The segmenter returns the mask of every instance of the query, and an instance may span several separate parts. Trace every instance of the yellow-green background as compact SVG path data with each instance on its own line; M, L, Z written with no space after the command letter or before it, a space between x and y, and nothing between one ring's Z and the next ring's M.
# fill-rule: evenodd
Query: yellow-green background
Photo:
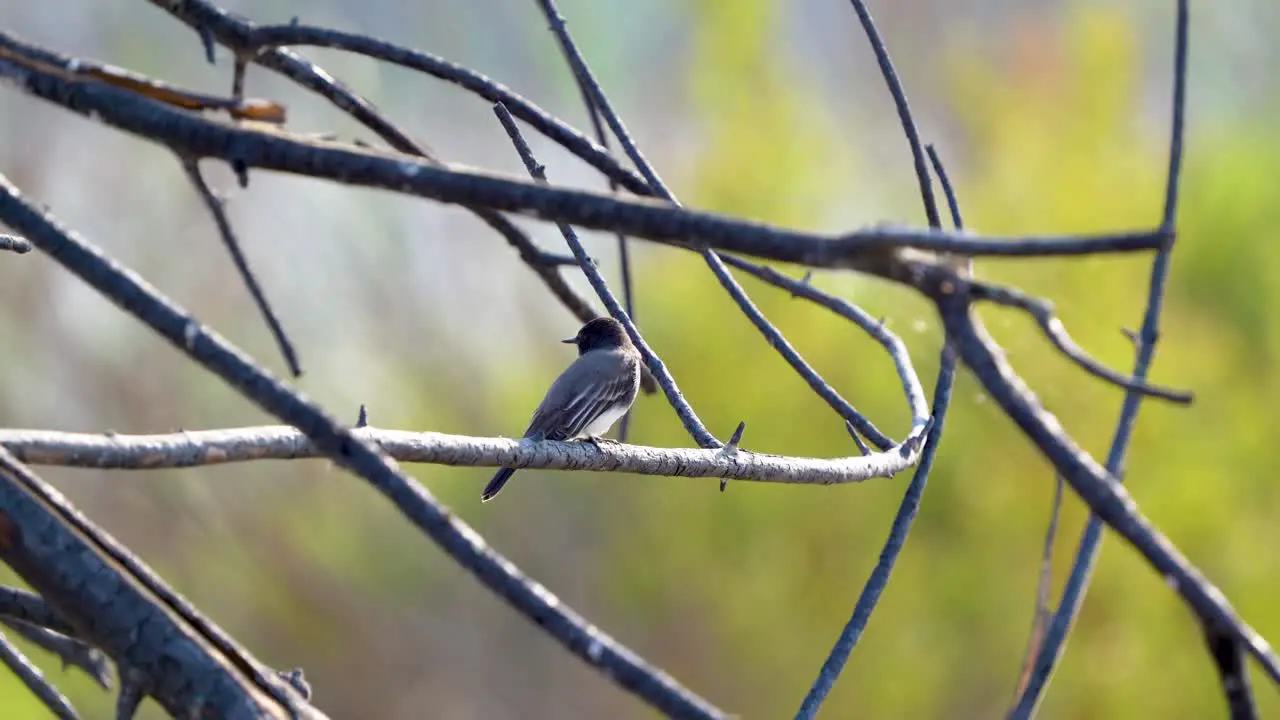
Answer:
M368 487L319 461L131 474L46 469L43 474L269 664L304 667L320 707L336 718L648 717L653 713L560 649L459 570ZM737 483L720 495L714 481L524 471L494 504L477 502L486 470L414 466L410 472L505 554L598 624L719 706L752 719L794 714L874 564L909 477L830 489ZM1192 409L1144 404L1125 475L1144 512L1204 570L1264 636L1280 639L1280 487L1275 479L1280 285L1277 94L1251 39L1276 13L1257 3L1241 13L1199 8L1194 16L1189 131L1178 236L1154 380L1196 390ZM413 200L261 174L231 205L246 246L309 371L298 386L344 417L368 402L375 426L513 436L567 354L553 341L574 327L502 243L460 212ZM840 3L566 3L565 12L638 137L685 204L826 231L883 219L922 222L905 144L851 9ZM1017 10L980 3L874 3L922 124L949 164L969 226L987 233L1066 233L1144 227L1159 220L1167 159L1171 2L1118 11L1103 3L1033 3ZM1052 494L1052 472L963 372L922 510L875 616L829 700L822 717L990 718L1007 708L1030 624L1040 547ZM267 419L39 256L0 256L0 422L8 426L143 432L267 423ZM276 370L281 366L175 162L160 151L3 90L1 172ZM827 457L855 452L840 423L742 318L695 254L644 247L635 260L639 323L711 430L724 436L746 419L748 449ZM1045 718L1222 717L1223 703L1197 628L1179 601L1138 556L1108 535L1088 600L1041 712ZM531 3L380 4L366 16L340 4L241 10L266 22L281 12L421 46L490 73L585 128L575 93ZM0 22L37 41L213 91L224 89L228 66L204 67L192 33L140 2L117 10L0 9ZM1128 369L1133 351L1120 329L1139 325L1149 276L1147 256L979 262L978 272L1053 300L1075 339L1112 367ZM369 61L316 52L316 57L450 159L518 171L485 103ZM891 435L906 430L906 408L888 358L860 332L820 309L748 280L754 299L833 385ZM1055 356L1024 315L994 310L983 316L1025 379L1094 457L1104 457L1122 396ZM862 305L904 336L927 385L937 369L938 326L927 305L894 286L822 272L814 282ZM250 91L289 102L297 128L367 136L322 104L255 70ZM690 443L659 395L638 402L631 439L656 446ZM89 717L109 717L112 698L31 648L31 654ZM3 718L42 718L38 705L11 675L0 673ZM535 144L554 179L599 188L599 180L543 143ZM1069 497L1055 569L1056 596L1085 515ZM1273 684L1254 674L1262 715L1280 712ZM608 273L617 273L610 240L591 239ZM538 240L561 249L554 231L537 227Z

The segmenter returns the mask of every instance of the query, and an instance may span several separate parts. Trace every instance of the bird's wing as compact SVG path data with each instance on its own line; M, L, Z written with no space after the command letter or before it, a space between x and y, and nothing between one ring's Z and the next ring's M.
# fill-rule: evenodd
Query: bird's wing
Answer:
M568 440L577 436L605 411L619 405L630 405L634 400L637 390L638 372L627 363L634 362L621 353L605 352L591 352L576 359L553 384L531 420L524 436L555 440Z

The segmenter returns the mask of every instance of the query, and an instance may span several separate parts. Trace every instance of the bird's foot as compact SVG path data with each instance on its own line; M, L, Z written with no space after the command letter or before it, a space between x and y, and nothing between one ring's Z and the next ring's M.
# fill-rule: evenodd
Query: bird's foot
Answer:
M601 445L620 445L618 441L607 438L589 435L582 438L582 441L592 444L597 450L601 450Z

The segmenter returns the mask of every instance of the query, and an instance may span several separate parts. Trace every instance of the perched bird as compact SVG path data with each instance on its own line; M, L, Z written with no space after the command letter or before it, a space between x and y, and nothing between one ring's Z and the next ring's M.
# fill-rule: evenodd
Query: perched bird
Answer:
M579 355L553 383L535 412L523 437L534 440L558 440L586 439L595 442L618 420L624 416L636 399L640 383L641 357L622 325L612 318L600 317L587 322L574 337L561 341L578 345ZM514 472L514 468L501 468L482 492L482 501L489 501L499 492Z

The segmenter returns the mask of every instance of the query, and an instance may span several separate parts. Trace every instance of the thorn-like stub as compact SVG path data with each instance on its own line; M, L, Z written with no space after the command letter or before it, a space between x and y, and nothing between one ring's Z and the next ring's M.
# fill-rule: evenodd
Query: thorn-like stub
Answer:
M312 695L312 688L305 678L302 668L298 667L287 671L278 671L277 676L282 680L287 683L300 693L305 700L310 700Z
M859 449L862 455L866 456L871 454L871 451L859 434L851 421L845 419L845 426L847 431Z
M358 416L355 426L357 428L361 428L368 427L368 415L366 405L362 403L359 407Z
M216 43L212 31L205 27L200 27L197 31L204 50L207 62L211 65L216 65L215 51Z
M740 421L728 443L717 452L717 457L732 458L737 456L739 449L739 444L745 431L746 424L745 421ZM729 478L720 478L720 492L725 492Z
M745 423L741 423L729 443L718 449L716 452L716 458L735 458L738 454L740 448L738 444L741 438L741 434L744 427Z
M741 420L731 437L725 449L730 450L730 454L737 450L745 429L746 423Z
M813 269L808 269L799 281L799 285L804 286L810 286L814 273ZM792 298L797 298L801 296L797 291L793 290L790 294Z
M236 176L240 188L245 189L249 187L249 174L247 164L241 160L233 160L231 163L231 168Z
M907 458L911 455L921 450L928 438L934 425L935 419L930 416L926 421L920 432L903 443L898 450L900 457Z

